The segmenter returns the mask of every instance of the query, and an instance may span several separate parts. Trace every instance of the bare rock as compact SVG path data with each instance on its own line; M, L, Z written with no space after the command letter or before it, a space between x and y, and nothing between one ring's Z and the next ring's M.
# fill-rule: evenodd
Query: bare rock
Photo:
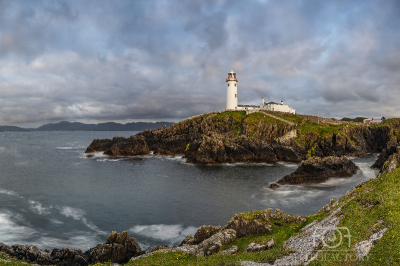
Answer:
M111 149L106 150L104 154L112 156L131 156L148 154L149 153L149 149L143 136L137 136L133 135L128 139L125 140L127 141L121 141L114 144L109 148Z
M52 263L51 264L63 265L68 266L66 265L77 266L81 265L85 266L88 265L88 259L86 255L80 250L78 250L67 248L64 248L60 249L53 249L52 253L51 254Z
M369 239L358 243L354 246L354 248L357 252L359 257L363 257L368 254L371 248L376 244L378 240L382 238L384 233L387 231L387 228L385 228L380 231L372 235L371 235Z
M266 250L266 245L263 245L253 242L251 243L247 246L243 252L244 253L254 252L258 252Z
M180 245L181 246L185 244L195 245L200 243L205 240L209 238L213 235L217 233L221 232L221 226L215 226L207 225L209 226L203 225L205 226L201 226L196 232L193 238L191 235L189 235L184 239Z
M284 177L276 183L281 184L296 184L317 183L326 181L330 178L337 177L350 177L354 175L358 171L359 167L355 165L352 161L347 159L345 156L339 157L330 156L325 158L313 157L303 162L301 166L293 173Z
M218 254L225 255L232 255L237 253L238 249L238 247L234 245L233 246L226 250L218 252L220 253Z
M198 256L208 256L218 252L221 246L226 245L230 243L236 239L236 234L235 230L230 229L226 229L221 232L218 233L213 235L209 238L205 240L198 245L198 250L196 254Z
M260 221L256 220L247 220L241 217L239 216L241 215L236 214L236 215L232 217L228 224L223 227L223 230L228 229L232 229L236 231L237 238L238 237L243 237L252 234L265 233L273 231L271 225L262 223Z
M130 258L140 255L144 253L141 249L139 245L132 236L128 236L126 231L119 233L113 231L108 238L106 244L100 244L84 253L88 255L90 263L98 262L105 262L111 260L112 262L123 263L128 262Z
M268 187L274 190L280 187L278 184L274 183L273 183Z

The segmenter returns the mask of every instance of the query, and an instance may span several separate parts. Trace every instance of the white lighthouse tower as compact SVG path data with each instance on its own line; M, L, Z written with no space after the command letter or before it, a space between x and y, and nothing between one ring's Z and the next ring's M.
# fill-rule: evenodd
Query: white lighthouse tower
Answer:
M228 74L228 78L226 78L227 86L227 97L226 108L227 110L232 109L237 109L237 83L238 81L236 77L236 73L233 72L233 70L229 73Z

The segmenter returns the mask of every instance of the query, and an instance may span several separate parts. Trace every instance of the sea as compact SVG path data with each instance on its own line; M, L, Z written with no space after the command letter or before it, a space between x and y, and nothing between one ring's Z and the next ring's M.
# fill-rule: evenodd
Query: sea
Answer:
M126 231L133 236L143 249L148 251L156 245L178 245L186 235L195 233L198 227L205 225L224 226L234 214L247 211L279 208L288 214L310 215L315 213L332 199L338 199L358 183L376 177L378 171L370 169L378 154L370 154L357 158L349 158L361 168L352 178L335 178L320 184L309 185L283 186L275 190L269 189L270 184L295 171L299 164L292 163L264 164L229 164L206 166L187 164L182 156L166 156L150 155L134 157L108 157L99 152L88 158L84 151L93 139L111 138L115 136L128 137L139 132L93 131L62 131L34 132L0 132L0 241L8 245L19 244L35 245L42 249L49 249L67 247L85 251L105 241L112 231Z

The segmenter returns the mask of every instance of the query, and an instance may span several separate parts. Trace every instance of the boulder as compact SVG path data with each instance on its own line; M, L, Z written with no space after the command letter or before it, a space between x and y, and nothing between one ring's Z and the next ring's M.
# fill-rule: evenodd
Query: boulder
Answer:
M211 255L218 252L221 247L221 246L226 245L230 243L236 239L236 234L235 230L230 229L226 229L222 231L213 235L209 238L203 241L199 244L197 248L198 248L196 255L202 257Z
M264 251L270 249L274 246L274 241L272 238L268 240L266 244L261 244L254 242L250 243L244 250L243 253L256 252Z
M265 224L257 220L247 220L244 218L240 217L240 215L236 214L236 215L232 217L228 224L223 227L223 230L230 229L232 229L236 231L237 238L238 237L243 237L252 234L264 233L271 232L272 228L270 224Z
M280 187L278 184L274 183L270 184L269 188L274 189L274 190Z
M209 238L213 235L219 232L221 232L221 226L214 226L208 225L210 226L203 225L205 226L201 226L196 232L193 238L191 235L189 235L184 239L180 245L181 246L185 244L195 245L200 243L205 240Z
M12 256L16 256L18 259L41 265L51 265L74 266L86 266L90 263L103 262L112 261L110 262L123 263L128 262L130 258L144 253L132 236L128 236L126 232L118 233L118 235L114 230L108 239L106 243L97 245L95 248L92 248L84 253L80 250L70 249L71 248L54 249L51 253L47 250L43 251L32 245L20 245L16 244L11 247L0 242L0 251Z
M123 263L128 262L130 258L140 255L144 253L141 249L139 245L132 236L128 236L126 231L119 233L113 231L108 238L106 243L97 245L96 247L89 250L85 253L89 258L90 263L101 262L105 262L111 260L112 262Z
M226 250L222 251L219 252L220 255L232 255L237 253L238 249L238 247L234 245L233 246Z
M51 253L51 259L52 263L50 264L55 264L65 266L85 266L89 264L87 256L80 250L78 250L67 248L64 248L60 249L54 249Z
M357 171L360 168L351 161L344 156L340 157L329 156L324 158L312 157L305 161L299 166L295 172L280 179L277 183L282 185L285 184L296 184L317 183L326 181L330 178L337 177L350 177L354 175Z

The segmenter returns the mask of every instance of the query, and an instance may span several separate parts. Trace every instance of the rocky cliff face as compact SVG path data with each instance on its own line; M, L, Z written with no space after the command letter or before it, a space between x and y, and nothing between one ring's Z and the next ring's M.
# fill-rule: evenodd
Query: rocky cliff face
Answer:
M167 127L144 131L135 136L128 138L116 137L111 140L94 140L85 152L103 151L110 156L130 156L148 154L151 150L155 154L168 155L183 154L189 163L202 164L211 164L245 162L250 163L274 163L281 161L299 162L309 157L344 156L342 155L359 156L368 152L378 152L386 148L390 145L397 145L400 139L400 120L392 119L386 125L368 126L362 124L338 122L331 119L321 119L311 116L301 116L273 113L277 116L272 115L267 112L258 112L247 115L240 111L226 111L205 114ZM293 132L297 132L297 136L293 138Z
M354 175L359 168L353 162L349 160L344 156L340 157L330 156L325 158L315 157L310 158L307 160L302 162L302 165L293 173L284 177L276 183L281 185L288 184L296 184L315 183L324 182L330 178L341 177L350 177Z

